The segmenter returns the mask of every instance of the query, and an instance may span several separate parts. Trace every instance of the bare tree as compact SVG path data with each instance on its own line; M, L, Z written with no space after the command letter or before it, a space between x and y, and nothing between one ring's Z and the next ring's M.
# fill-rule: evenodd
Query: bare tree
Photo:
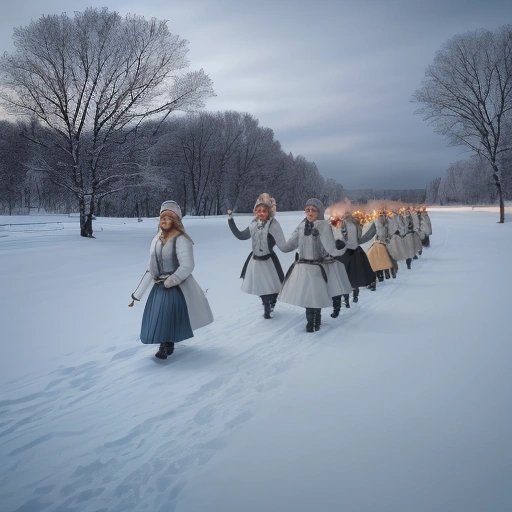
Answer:
M510 121L512 112L512 26L508 25L494 32L483 30L455 36L436 54L434 61L427 69L422 87L414 93L413 99L423 106L417 111L424 115L425 119L435 126L437 131L449 137L452 144L465 145L488 161L492 169L492 173L498 196L500 209L499 222L504 223L504 206L502 180L501 155L510 151L512 147L510 139L504 137L504 128Z
M336 182L333 178L328 178L324 184L322 193L320 198L325 205L333 204L341 201L344 199L345 195L344 187L340 184Z
M496 189L492 175L489 171L489 161L478 155L473 155L468 159L452 163L443 176L431 182L427 189L427 202L445 204L451 203L464 204L487 204L495 202L496 198ZM507 188L503 187L505 194Z
M129 162L104 162L113 146L125 144L129 134L133 134L144 120L158 116L162 122L173 110L191 111L201 108L206 97L213 95L211 81L203 71L186 72L187 41L170 32L165 21L130 15L122 18L117 12L90 8L71 17L66 14L44 16L26 26L14 30L15 51L11 54L5 53L0 62L0 76L2 80L2 97L9 112L31 116L51 136L39 137L41 130L34 129L26 136L58 158L41 158L40 167L55 184L68 190L76 197L80 214L81 236L93 237L92 221L97 201L124 188L130 179L136 179L141 173Z
M426 197L425 202L428 204L440 204L439 193L439 188L441 183L442 177L437 177L428 184L426 190Z
M275 147L278 143L274 139L273 130L259 126L259 121L249 114L239 114L237 121L241 131L234 148L231 161L226 178L228 191L227 196L230 208L241 211L252 210L254 200L259 194L261 189L266 186L272 173L271 162Z
M22 127L4 121L0 121L0 206L1 210L7 210L10 216L16 209L20 211L24 204L24 195L27 176L27 168L25 164L30 155L28 155L28 143L19 136Z

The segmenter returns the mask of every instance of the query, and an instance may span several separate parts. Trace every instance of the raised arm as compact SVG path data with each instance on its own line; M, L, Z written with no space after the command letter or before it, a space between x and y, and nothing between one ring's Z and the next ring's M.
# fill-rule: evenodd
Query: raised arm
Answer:
M228 213L228 224L234 236L240 240L246 240L251 238L251 235L248 226L245 230L241 231L238 229L232 216L232 213Z

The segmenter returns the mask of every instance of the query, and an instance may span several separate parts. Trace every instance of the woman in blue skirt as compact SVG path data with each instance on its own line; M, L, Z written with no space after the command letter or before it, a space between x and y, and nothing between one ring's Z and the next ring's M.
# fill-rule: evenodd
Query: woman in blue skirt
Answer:
M140 338L143 344L159 344L159 349L155 355L158 359L165 359L174 352L174 343L193 337L193 331L212 322L213 318L207 299L192 275L194 267L193 242L186 232L181 221L182 215L179 205L173 201L165 201L162 205L160 211L159 231L151 243L150 250L149 270L145 273L137 288L133 293L131 306L141 299L151 284L153 285L144 309Z

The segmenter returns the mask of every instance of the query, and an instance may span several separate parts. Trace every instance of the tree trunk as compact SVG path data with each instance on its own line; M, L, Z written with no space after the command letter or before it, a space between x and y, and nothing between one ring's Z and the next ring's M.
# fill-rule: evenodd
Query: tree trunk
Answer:
M93 230L92 226L93 214L93 203L92 199L88 205L84 198L79 198L80 227L80 234L82 237L93 238Z
M504 223L505 215L505 209L501 184L501 182L498 188L499 203L500 213L500 218L499 223Z
M493 176L497 190L498 194L499 206L499 223L504 223L505 215L505 209L503 195L502 186L499 169L497 165L493 163Z
M80 235L84 237L86 237L85 224L85 202L83 198L79 198L79 209L80 229Z
M38 183L36 180L36 187L38 202L38 213L39 213L42 206L42 200L40 188Z
M26 187L25 192L25 205L27 208L27 212L29 216L31 213L31 206L32 206L31 202L32 200L31 195L31 191L29 187Z
M92 208L86 216L85 223L85 230L86 236L90 238L94 238L92 225L93 215Z
M97 216L101 216L102 214L101 215L102 199L103 199L100 195L100 197L97 204L96 211Z

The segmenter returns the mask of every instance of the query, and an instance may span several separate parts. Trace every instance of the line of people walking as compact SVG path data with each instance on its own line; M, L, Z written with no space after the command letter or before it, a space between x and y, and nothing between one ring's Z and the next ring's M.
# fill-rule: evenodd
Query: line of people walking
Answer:
M358 302L360 289L366 287L375 292L377 284L387 278L396 278L399 261L405 261L409 270L413 259L422 254L422 248L429 245L429 238L432 232L430 219L425 207L401 206L383 207L377 211L368 212L350 207L346 204L333 205L326 210L320 199L312 198L306 201L304 209L305 216L287 241L276 217L276 201L266 192L257 198L254 208L254 217L248 227L241 232L236 225L232 211L228 209L228 224L233 234L240 240L252 240L252 249L242 269L242 291L261 297L264 309L263 318L270 319L278 298L282 302L305 308L307 333L318 331L321 326L321 309L332 305L331 317L338 318L343 303L349 309L351 292L353 302ZM275 251L275 246L284 253L296 250L295 260L285 276ZM360 245L375 239L367 254Z
M270 320L278 299L282 302L305 308L306 332L313 333L321 328L323 308L332 307L331 317L338 318L342 305L350 308L350 293L353 301L358 303L360 288L365 287L375 292L378 282L388 278L397 278L398 262L405 261L408 269L425 247L430 245L431 223L425 207L395 205L370 212L340 204L330 206L326 211L320 199L310 198L304 205L304 217L287 240L276 217L276 200L265 192L257 198L253 211L254 217L247 228L241 230L236 226L232 211L228 209L228 225L235 237L241 240L251 240L252 249L241 270L242 291L260 297L263 305L263 317ZM132 295L131 307L151 289L144 309L140 338L143 344L158 344L157 359L165 359L173 353L175 344L193 336L193 331L212 322L213 316L206 297L192 275L194 267L193 242L183 226L181 207L174 201L165 201L160 208L159 230L151 242L148 268ZM284 274L274 247L285 253L296 251L294 262ZM361 245L374 239L367 255Z

